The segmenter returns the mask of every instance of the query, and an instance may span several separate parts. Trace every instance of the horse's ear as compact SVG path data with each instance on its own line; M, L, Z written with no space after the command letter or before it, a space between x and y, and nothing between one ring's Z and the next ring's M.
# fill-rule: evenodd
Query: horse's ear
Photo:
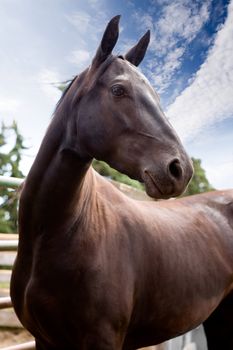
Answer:
M125 57L125 59L136 66L138 66L143 59L145 55L150 39L150 30L148 30L143 37L139 40L137 44L128 51L124 57Z
M111 53L117 41L119 33L119 25L120 15L116 15L118 16L113 17L108 24L103 35L100 45L97 50L95 57L93 58L92 65L97 66L107 59L106 58L111 54Z

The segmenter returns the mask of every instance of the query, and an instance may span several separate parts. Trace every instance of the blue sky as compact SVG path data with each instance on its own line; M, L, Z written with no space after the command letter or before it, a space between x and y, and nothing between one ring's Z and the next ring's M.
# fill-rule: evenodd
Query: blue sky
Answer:
M60 94L55 85L72 77L84 69L89 63L98 45L107 22L114 15L121 14L120 37L115 49L115 53L124 53L131 46L149 29L151 30L151 42L146 56L140 68L150 81L160 95L162 106L184 143L190 155L201 159L210 182L217 188L233 187L233 1L217 0L159 0L129 1L117 0L112 1L98 0L75 1L71 0L0 0L0 75L1 79L0 90L0 119L9 124L14 118L17 122L29 148L22 163L23 171L27 173L40 144Z

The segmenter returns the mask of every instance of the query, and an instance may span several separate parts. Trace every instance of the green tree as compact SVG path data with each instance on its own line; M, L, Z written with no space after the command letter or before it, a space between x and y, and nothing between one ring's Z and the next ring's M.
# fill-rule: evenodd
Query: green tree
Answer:
M202 166L201 164L201 160L199 159L192 158L194 169L194 174L192 179L187 189L184 194L186 196L201 193L207 192L213 190L215 190L214 189L207 179L205 171Z
M129 176L125 175L110 167L109 165L102 161L94 160L92 164L94 168L97 172L103 176L107 177L113 180L126 184L141 190L144 190L144 185L141 183L128 177Z
M24 176L22 172L19 167L20 162L22 157L22 153L25 148L24 144L24 140L18 129L16 122L13 122L10 126L6 126L3 122L0 129L0 175L23 178ZM0 187L0 232L8 233L9 232L16 232L17 228L17 209L18 205L17 200L17 191L1 186Z

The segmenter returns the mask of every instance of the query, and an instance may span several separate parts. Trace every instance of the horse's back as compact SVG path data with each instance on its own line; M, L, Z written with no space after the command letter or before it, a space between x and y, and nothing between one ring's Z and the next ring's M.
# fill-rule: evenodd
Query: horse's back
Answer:
M143 300L143 304L136 305L134 313L136 326L131 326L134 339L144 337L149 338L153 336L142 331L143 325L147 324L147 329L153 329L154 335L153 342L160 342L193 328L207 319L212 312L232 289L233 257L233 190L226 191L215 191L203 194L186 197L180 199L153 203L138 203L140 210L145 214L146 230L140 237L141 254L137 254L137 261L142 268L140 283L137 287L137 292L140 296L139 300ZM154 319L150 313L150 321L147 316L151 309L155 310ZM156 338L155 335L167 334L162 338ZM164 329L164 324L169 324L169 331ZM161 318L163 322L159 322Z
M202 209L202 211L214 221L220 224L218 225L225 224L220 228L226 227L226 225L230 226L233 231L233 188L228 190L221 190L209 192L202 194L187 197L182 200L189 206L198 207Z

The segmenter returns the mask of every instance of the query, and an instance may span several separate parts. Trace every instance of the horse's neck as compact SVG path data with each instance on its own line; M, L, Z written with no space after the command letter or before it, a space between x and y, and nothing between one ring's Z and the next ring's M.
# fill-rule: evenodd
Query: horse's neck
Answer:
M63 229L73 224L82 213L84 208L94 192L93 188L94 184L94 176L90 166L90 162L85 161L67 145L67 121L56 115L49 128L43 141L35 161L29 173L22 192L20 204L20 214L19 221L20 227L25 226L30 230L26 221L30 216L30 222L31 230L35 231L35 227L42 231L44 227L54 229L58 228Z

